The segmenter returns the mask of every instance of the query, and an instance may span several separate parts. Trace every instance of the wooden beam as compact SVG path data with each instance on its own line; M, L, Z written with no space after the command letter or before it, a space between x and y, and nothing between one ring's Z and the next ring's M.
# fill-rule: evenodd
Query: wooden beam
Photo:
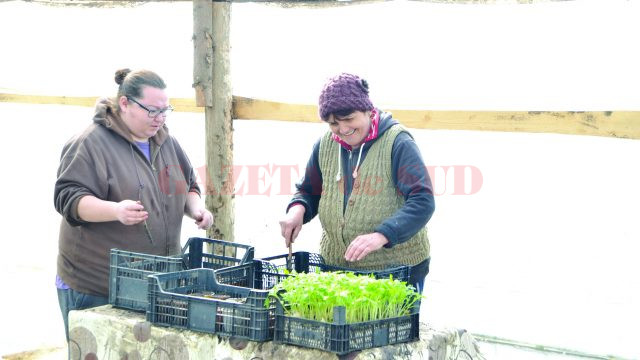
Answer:
M233 119L253 119L276 120L290 121L309 122L319 122L318 109L317 105L296 104L292 104L234 96L233 99Z
M553 133L582 135L605 136L621 138L640 139L640 111L593 111L589 112L575 111L556 112L552 111L465 111L403 110L383 109L391 112L401 123L410 128L427 129L500 131L541 133ZM295 121L318 122L317 106L290 104L246 98L235 96L234 101L234 112L233 117L237 119L263 119Z
M20 94L4 93L0 93L0 102L16 103L39 104L71 105L76 106L88 106L92 107L96 105L96 101L99 97L95 96L83 97L56 96L36 95Z
M593 112L571 111L566 112L542 111L431 111L406 110L394 110L392 114L408 127L431 129L496 131L543 133L602 136L621 138L640 139L640 112L626 111L607 111Z
M0 93L0 102L15 103L38 104L84 106L93 107L100 97L96 96L85 96L83 97L40 95L18 94L8 93ZM170 102L177 112L204 112L203 108L197 106L193 98L171 98Z
M231 4L227 2L213 2L209 0L193 0L194 26L194 86L196 90L197 105L205 106L205 127L206 191L206 206L214 215L214 225L208 230L207 235L212 238L234 241L233 164L233 153L232 149L233 133L231 116L232 112L232 98L230 74L230 40L229 36Z
M640 139L640 111L506 111L404 110L384 109L389 111L407 127L423 129L505 131L514 132L552 133L615 137L619 138ZM316 105L291 104L234 96L232 117L236 119L259 120L273 120L307 122L319 122ZM0 102L10 102L40 104L55 104L85 106L93 106L97 97L78 97L5 94L0 93ZM177 111L194 112L203 112L203 108L196 106L194 99L182 98L172 98L171 102Z
M271 0L209 0L215 2L244 3L264 3L270 6L277 6L287 8L317 8L340 7L394 1L392 0L352 0L348 1L340 0L281 0L277 1ZM56 7L93 7L112 8L123 7L127 8L135 6L143 5L148 2L164 2L167 0L153 0L145 1L123 0L29 0L27 1ZM553 2L577 1L575 0L409 0L416 2L456 5L463 5L467 4L476 5L509 4L535 4ZM171 0L175 2L184 2L192 0Z

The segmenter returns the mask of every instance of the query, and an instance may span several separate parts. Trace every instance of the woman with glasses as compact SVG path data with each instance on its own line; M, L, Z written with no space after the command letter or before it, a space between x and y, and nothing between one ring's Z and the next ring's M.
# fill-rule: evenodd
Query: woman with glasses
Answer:
M207 229L213 224L213 215L203 206L194 170L179 143L169 133L165 123L166 118L173 109L165 92L165 83L156 73L146 70L132 71L125 69L116 71L115 80L119 87L116 98L98 100L92 123L87 128L64 145L54 190L55 209L63 216L60 227L56 285L68 340L68 311L108 304L110 249L115 248L129 251L166 256L180 253L180 237L183 215L191 217L199 229Z

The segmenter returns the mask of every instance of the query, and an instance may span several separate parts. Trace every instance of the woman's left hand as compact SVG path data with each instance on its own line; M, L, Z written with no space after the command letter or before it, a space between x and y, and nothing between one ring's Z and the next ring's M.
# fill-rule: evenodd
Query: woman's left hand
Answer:
M196 210L193 215L192 217L195 221L195 224L199 227L197 228L205 230L208 229L213 223L213 219L214 221L213 215L211 212L204 208L199 208L201 209Z
M345 253L345 259L352 262L361 260L365 257L370 253L377 250L381 249L388 241L386 237L380 233L375 232L373 233L365 234L357 237L351 242L347 249Z

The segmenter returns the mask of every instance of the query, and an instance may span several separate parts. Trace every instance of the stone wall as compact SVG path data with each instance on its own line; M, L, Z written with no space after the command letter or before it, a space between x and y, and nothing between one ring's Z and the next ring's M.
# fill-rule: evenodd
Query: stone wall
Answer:
M484 359L471 335L463 330L436 330L424 323L420 323L420 337L418 341L370 349L339 356L329 352L275 343L270 341L261 343L178 329L155 326L146 321L144 314L118 309L106 304L106 306L80 311L72 311L69 316L70 336L69 347L72 359L95 360L128 360L147 359L180 360L195 359L228 360L237 359L268 360L294 359L298 360L369 359L389 360L394 359L427 359L431 360ZM457 357L461 354L468 355Z

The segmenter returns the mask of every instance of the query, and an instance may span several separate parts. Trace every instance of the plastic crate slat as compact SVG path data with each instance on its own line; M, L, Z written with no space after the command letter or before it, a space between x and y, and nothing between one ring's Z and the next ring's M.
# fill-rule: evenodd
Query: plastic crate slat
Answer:
M351 324L342 324L341 320L335 317L335 313L338 309L345 310L338 307L334 308L334 322L330 323L293 317L285 315L281 304L276 300L276 320L274 332L274 341L276 342L323 350L341 355L370 348L412 341L419 339L419 306L413 308L413 313L405 316Z
M221 240L196 237L189 238L182 250L183 257L187 268L191 269L198 268L204 268L217 269L246 263L253 260L255 251L253 246ZM205 245L211 248L209 252L204 251Z
M155 324L223 335L240 337L255 341L267 341L272 339L274 318L274 307L267 308L263 305L269 291L262 291L222 284L217 283L213 269L198 269L172 273L151 275L148 279L149 285L149 310L147 314L147 320ZM231 300L220 300L192 295L201 292L212 292L246 299L245 303L237 303ZM177 301L181 302L180 311L164 304Z
M408 281L410 277L410 266L400 265L381 270L374 270L350 268L328 265L320 254L305 252L296 252L292 254L293 265L295 272L311 273L316 272L341 271L350 272L361 275L367 275L371 274L378 279L387 278L392 275L394 279L401 281ZM286 261L289 254L284 254L260 259L273 265L272 273L277 274L282 274L286 268Z
M252 246L213 239L203 238L190 238L182 250L183 253L175 256L161 256L132 252L116 249L112 249L110 253L109 302L114 306L136 311L146 311L148 303L148 286L147 275L172 272L201 267L217 268L235 265L253 260L254 250ZM221 251L223 255L210 254L203 250L205 244L210 244ZM235 259L235 255L243 257Z
M181 257L168 257L132 252L116 249L111 249L110 254L109 303L114 306L136 311L146 311L147 307L147 295L146 291L148 287L146 276L159 272L184 270Z

